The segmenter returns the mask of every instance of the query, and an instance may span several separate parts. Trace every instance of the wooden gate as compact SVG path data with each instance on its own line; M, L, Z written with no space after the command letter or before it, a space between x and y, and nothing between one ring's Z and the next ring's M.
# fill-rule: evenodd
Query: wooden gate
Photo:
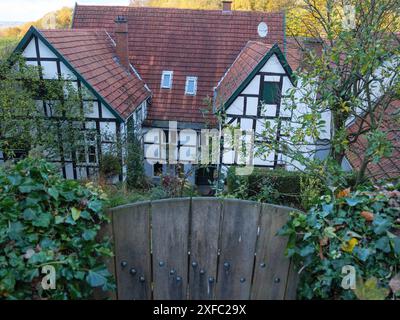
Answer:
M125 300L136 299L154 299L159 300L180 299L295 299L297 278L289 259L284 256L287 239L275 234L287 220L290 208L239 200L208 198L182 198L138 203L112 209L115 250L115 272L117 280L117 298Z

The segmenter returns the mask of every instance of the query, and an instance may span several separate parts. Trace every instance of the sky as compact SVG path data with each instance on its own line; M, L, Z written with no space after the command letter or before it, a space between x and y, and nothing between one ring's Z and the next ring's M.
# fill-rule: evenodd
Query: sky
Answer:
M46 13L59 9L65 6L73 7L75 3L82 4L115 5L127 5L130 0L0 0L0 21L12 21L25 22L38 20Z

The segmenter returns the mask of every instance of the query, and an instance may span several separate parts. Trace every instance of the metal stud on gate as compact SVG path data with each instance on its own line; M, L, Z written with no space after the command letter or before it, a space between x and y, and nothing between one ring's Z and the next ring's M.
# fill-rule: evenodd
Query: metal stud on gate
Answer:
M226 262L225 261L224 266L225 270L228 270L230 267L230 263Z
M178 283L182 281L182 278L179 276L176 277L176 282L178 282Z
M205 273L205 272L202 268L200 271L200 275L204 275Z
M162 261L160 261L159 264L160 267L162 267L166 264Z
M266 264L264 263L260 263L260 267L263 268L267 267L266 266Z
M121 267L124 268L127 266L127 262L126 261L122 261L121 263Z
M243 283L247 280L245 278L241 278L240 281L242 283Z
M208 280L208 282L211 283L209 284L214 283L214 278L213 277L209 277Z
M196 263L198 262L192 262L192 267L195 268L196 268L198 264Z
M135 268L131 268L130 271L129 271L132 276L134 276L138 273L137 272Z
M274 277L274 283L279 283L280 282L280 278L276 277L275 279Z
M140 282L143 283L145 282L145 280L144 276L141 276L139 279Z
M173 275L177 272L173 269L170 270L170 275Z

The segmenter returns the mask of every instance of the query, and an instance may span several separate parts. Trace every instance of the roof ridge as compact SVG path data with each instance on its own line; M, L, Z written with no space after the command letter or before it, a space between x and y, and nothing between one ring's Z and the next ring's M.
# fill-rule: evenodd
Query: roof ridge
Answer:
M222 9L204 9L182 8L177 8L155 7L151 7L147 6L141 7L126 6L120 5L102 5L98 4L94 5L86 4L80 4L76 3L76 8L80 7L107 8L120 8L126 9L130 11L151 10L160 11L165 11L198 12L208 12L223 13ZM275 11L269 12L263 11L241 10L232 10L231 12L234 14L238 13L240 14L245 13L249 15L255 14L256 15L269 15L284 14L284 11Z

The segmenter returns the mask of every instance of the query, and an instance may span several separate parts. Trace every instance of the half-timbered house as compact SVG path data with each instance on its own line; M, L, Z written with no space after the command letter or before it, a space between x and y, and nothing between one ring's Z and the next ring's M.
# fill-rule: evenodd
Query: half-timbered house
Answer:
M159 152L155 152L153 161L144 163L146 174L156 180L160 174L175 174L178 169L187 173L191 182L201 184L207 182L209 171L196 168L191 155L192 151L198 149L202 138L200 130L206 128L216 128L231 124L239 126L241 130L253 129L257 133L261 133L264 119L290 121L292 115L285 109L285 93L293 87L292 68L297 68L297 62L288 55L285 31L285 17L283 13L231 11L231 1L223 1L223 10L192 10L106 6L75 6L71 30L38 30L32 27L21 41L17 49L25 58L28 63L42 68L41 76L45 79L65 78L72 82L82 93L82 109L90 102L94 107L86 111L86 127L99 133L103 138L99 141L89 141L84 154L73 154L61 158L61 168L65 177L77 179L86 178L96 173L102 153L123 134L130 132L127 127L134 124L143 136L143 147L145 152L150 145L160 144ZM271 154L266 157L254 157L251 164L271 168L287 166L287 160L280 154ZM235 152L227 150L220 159L227 166L237 163ZM166 146L173 138L170 132L171 120L179 140L167 151ZM227 115L221 124L215 114L222 107ZM167 160L170 154L175 154L179 164ZM153 128L165 130L165 134L151 134ZM44 112L51 116L45 101L41 101ZM127 168L125 167L119 178L124 179ZM278 127L275 139L280 139Z

